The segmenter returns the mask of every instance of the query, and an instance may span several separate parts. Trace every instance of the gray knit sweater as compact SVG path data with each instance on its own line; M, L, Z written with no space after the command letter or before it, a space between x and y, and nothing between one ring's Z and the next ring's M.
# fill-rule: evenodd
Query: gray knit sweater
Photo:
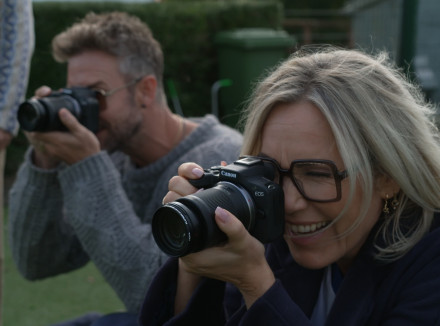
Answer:
M104 151L70 166L62 166L55 170L43 170L33 166L30 159L31 149L27 152L9 196L9 225L12 253L19 270L27 278L33 280L64 273L81 267L92 260L130 312L138 312L146 291L155 273L168 257L157 246L152 235L150 223L155 210L159 207L167 191L169 178L177 174L177 167L184 162L193 161L205 168L219 164L222 159L229 163L237 159L242 141L241 135L235 130L220 124L214 116L208 115L198 120L200 125L183 141L166 156L143 168L135 168L128 157L120 152L109 155Z

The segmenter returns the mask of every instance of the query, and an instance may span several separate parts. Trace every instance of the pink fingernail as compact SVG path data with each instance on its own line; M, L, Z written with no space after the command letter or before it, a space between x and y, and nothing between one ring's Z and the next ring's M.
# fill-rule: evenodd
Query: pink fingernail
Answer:
M192 172L195 176L200 177L204 174L203 170L202 170L198 168L194 168L192 171Z
M215 211L216 216L217 215L221 222L226 223L227 223L229 219L229 215L227 211L220 207L217 207Z

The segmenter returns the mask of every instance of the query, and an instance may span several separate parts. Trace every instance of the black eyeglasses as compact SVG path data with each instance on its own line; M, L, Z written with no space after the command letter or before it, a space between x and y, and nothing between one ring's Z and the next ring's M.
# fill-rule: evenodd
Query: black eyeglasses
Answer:
M138 83L143 77L143 76L134 79L123 85L108 91L103 90L99 88L92 88L96 93L99 104L100 109L105 109L106 107L106 98L114 94L119 91L129 87Z
M276 182L282 186L283 180L285 176L289 177L294 185L305 199L316 202L335 202L341 200L341 181L349 175L346 170L340 172L333 161L316 159L304 159L292 161L289 169L283 169L277 161L271 158L262 156L252 156L269 163L274 167L275 175L272 181Z

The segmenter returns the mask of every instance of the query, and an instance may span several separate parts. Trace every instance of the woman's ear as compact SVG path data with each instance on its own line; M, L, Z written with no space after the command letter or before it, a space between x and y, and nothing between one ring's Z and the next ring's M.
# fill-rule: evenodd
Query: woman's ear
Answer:
M153 75L146 75L139 81L136 90L136 101L141 105L139 106L144 107L148 108L155 102L156 98L157 84L157 78Z
M380 193L382 198L385 199L391 198L395 196L400 190L400 186L397 184L395 180L386 175L383 175L376 179L376 188Z

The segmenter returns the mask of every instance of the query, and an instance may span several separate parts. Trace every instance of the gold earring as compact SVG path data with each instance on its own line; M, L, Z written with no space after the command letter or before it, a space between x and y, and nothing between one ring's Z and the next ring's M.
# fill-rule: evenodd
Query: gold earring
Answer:
M382 210L385 216L385 217L389 217L395 212L398 207L399 203L400 204L396 197L396 194L393 195L393 199L391 201L391 207L388 206L389 197L387 193L383 209Z
M393 211L395 211L400 203L397 199L395 194L391 203L391 207Z

